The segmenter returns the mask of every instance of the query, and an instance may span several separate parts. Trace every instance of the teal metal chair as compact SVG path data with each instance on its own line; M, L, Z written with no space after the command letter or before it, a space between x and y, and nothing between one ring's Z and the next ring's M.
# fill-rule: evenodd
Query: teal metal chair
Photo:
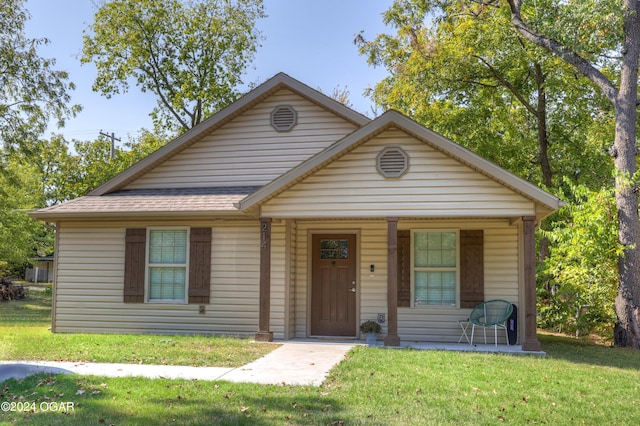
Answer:
M474 307L470 315L469 320L472 324L472 328L470 344L473 344L474 334L476 326L483 328L484 336L484 343L487 344L486 331L487 328L494 328L494 339L496 347L498 340L498 328L504 329L508 345L508 331L506 323L513 310L512 304L508 301L496 299L484 302Z

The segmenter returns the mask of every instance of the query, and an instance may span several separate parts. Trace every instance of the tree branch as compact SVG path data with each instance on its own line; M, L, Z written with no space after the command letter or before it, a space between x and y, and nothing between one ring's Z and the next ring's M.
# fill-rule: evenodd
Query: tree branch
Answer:
M581 73L599 87L608 100L615 106L618 94L618 90L609 79L590 63L575 52L565 47L557 41L530 28L522 19L521 12L522 0L507 0L511 11L511 22L518 32L526 39L535 44L544 48L560 57L568 63L573 66Z
M511 82L510 82L505 78L490 64L481 57L473 55L484 64L498 81L512 93L522 104L525 108L535 116L538 116L538 112L522 95Z

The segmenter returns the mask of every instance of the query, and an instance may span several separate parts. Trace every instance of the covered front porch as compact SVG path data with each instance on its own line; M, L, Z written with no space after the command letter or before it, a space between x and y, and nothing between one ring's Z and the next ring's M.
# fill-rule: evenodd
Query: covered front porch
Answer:
M517 353L540 353L540 345L536 333L535 276L535 233L536 219L533 215L515 218L463 220L459 219L405 218L349 219L326 221L306 219L260 218L260 274L259 329L255 336L257 341L271 341L280 339L289 340L316 338L360 341L358 325L365 320L376 320L382 313L384 320L379 345L423 349ZM519 307L518 345L505 345L502 339L496 350L492 338L489 345L473 345L456 343L461 334L457 320L467 318L471 307L461 306L459 293L455 306L418 306L415 301L408 305L399 300L401 275L397 236L409 230L459 230L468 228L484 230L483 275L487 281L483 299L506 298ZM315 235L353 235L356 246L349 249L355 257L354 275L347 275L346 287L342 289L345 300L353 298L352 322L345 333L318 332L313 319L317 298L313 291L313 241Z

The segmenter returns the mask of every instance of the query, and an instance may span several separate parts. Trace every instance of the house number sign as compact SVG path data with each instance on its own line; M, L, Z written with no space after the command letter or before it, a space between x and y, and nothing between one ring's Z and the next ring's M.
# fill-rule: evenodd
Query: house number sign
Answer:
M262 222L261 225L261 248L267 248L268 232L268 223L266 222Z

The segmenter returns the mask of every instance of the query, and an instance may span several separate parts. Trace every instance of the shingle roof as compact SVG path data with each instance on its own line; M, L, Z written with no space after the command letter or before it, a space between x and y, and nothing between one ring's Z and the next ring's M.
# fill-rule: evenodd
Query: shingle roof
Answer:
M85 196L57 205L33 212L32 216L38 219L71 217L80 216L85 217L94 215L99 216L115 214L122 214L139 215L160 213L173 214L191 214L211 212L238 212L235 204L250 194L256 191L260 187L217 187L213 188L165 189L151 189L120 191L99 196L91 195Z

